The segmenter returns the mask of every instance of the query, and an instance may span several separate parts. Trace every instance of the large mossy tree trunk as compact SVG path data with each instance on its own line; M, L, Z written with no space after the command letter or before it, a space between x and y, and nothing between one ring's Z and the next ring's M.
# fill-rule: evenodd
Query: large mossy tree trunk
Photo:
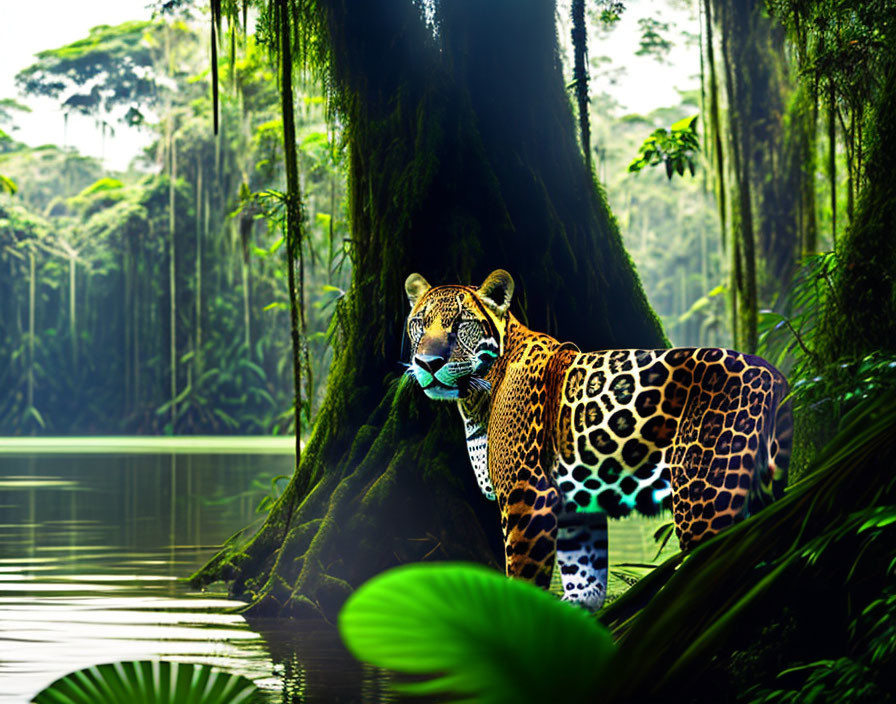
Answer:
M246 544L226 546L193 580L199 584L220 578L232 581L232 593L250 601L250 615L333 616L351 590L374 573L399 563L435 559L466 559L503 567L497 509L478 494L455 405L430 402L413 385L399 385L407 304L402 282L414 270L433 282L479 283L492 268L507 268L517 280L517 314L532 327L578 343L584 349L663 346L662 328L648 305L612 217L579 148L558 54L554 2L458 0L438 5L429 21L414 2L318 2L301 20L326 40L329 85L334 89L336 113L345 126L350 162L353 285L336 310L334 353L326 397L294 478L260 530Z
M864 148L868 154L864 173L866 186L860 191L853 221L844 235L836 243L837 265L830 287L830 301L822 320L820 359L823 363L832 365L845 359L855 360L872 352L896 353L896 181L891 174L896 154L896 59L891 52L884 67L885 72L869 123L873 129Z

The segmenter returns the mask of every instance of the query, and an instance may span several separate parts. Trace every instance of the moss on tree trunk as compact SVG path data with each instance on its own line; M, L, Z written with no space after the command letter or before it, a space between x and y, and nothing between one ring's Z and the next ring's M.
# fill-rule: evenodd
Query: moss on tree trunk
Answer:
M614 221L580 151L557 50L553 2L459 0L439 5L431 25L412 2L359 2L348 11L342 2L317 3L301 20L327 40L328 77L339 116L347 127L354 282L336 310L335 354L325 399L294 477L261 529L246 543L227 546L193 578L197 584L230 579L232 594L248 600L253 615L333 616L351 590L373 574L401 562L461 558L503 567L497 509L480 495L466 456L461 423L453 404L430 403L413 385L399 386L407 305L402 282L414 270L433 282L478 282L498 266L513 272L519 291L515 313L532 327L578 343L584 349L664 346L664 335L645 298Z
M838 263L831 286L830 304L823 325L821 357L825 363L833 363L846 358L858 358L875 351L896 352L896 230L896 182L892 174L892 165L896 155L896 121L892 118L896 111L896 62L890 57L870 123L874 128L864 148L868 154L865 170L866 185L860 193L854 219L843 237L839 238L836 245Z

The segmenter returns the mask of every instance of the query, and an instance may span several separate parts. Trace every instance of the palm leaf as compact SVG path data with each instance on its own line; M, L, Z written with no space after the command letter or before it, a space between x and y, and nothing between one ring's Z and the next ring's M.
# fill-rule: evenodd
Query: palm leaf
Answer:
M57 680L34 697L33 704L247 704L261 701L261 691L246 677L220 671L206 665L160 661L128 661L98 665L75 671Z
M572 606L529 584L507 578L491 569L475 565L445 563L410 565L393 569L369 581L350 597L339 616L339 628L347 647L358 659L401 673L426 676L425 681L392 685L400 691L417 694L448 694L483 702L554 701L560 691L568 701L586 700L593 695L616 649L608 632L579 607Z
M0 174L0 192L5 192L13 196L18 190L17 184L11 179L7 177Z

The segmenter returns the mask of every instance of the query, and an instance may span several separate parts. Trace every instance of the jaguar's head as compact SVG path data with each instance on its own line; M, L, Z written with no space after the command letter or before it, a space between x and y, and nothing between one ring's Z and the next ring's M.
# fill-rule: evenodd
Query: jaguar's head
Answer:
M514 288L513 278L505 270L496 270L489 275L480 287L456 285L431 286L421 275L414 273L407 278L405 285L411 308L406 327L412 349L408 374L412 375L430 398L444 400L463 398L473 390L486 390L490 388L485 375L502 352L509 307Z

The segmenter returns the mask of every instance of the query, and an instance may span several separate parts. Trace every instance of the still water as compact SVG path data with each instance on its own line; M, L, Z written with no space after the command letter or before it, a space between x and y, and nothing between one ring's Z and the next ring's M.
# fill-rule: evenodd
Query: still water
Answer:
M59 676L85 666L118 660L156 658L208 663L250 677L269 694L271 702L390 702L385 674L356 663L343 649L335 630L317 623L253 621L251 626L231 609L240 606L221 591L196 592L181 580L201 565L228 536L260 517L254 510L270 490L272 478L292 471L291 441L287 439L136 439L0 440L0 704L22 704ZM611 525L611 563L652 561L656 552L651 535L659 521L629 520ZM611 573L610 591L618 593L638 569L618 568Z

